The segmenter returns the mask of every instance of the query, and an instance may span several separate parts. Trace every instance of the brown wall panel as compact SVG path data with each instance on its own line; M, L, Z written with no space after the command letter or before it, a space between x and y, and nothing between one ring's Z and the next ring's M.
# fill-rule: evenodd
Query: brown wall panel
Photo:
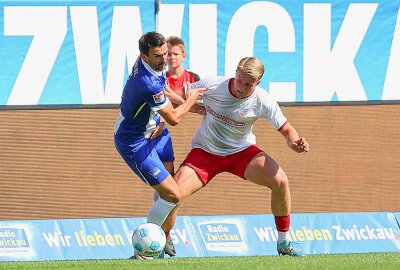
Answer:
M0 220L19 219L82 218L128 216L146 216L152 200L151 189L143 184L125 164L116 151L113 144L113 127L117 114L117 109L53 109L49 110L0 110ZM311 144L311 151L306 154L296 154L287 147L281 135L262 119L257 122L255 128L259 146L276 159L288 174L292 193L292 212L400 211L400 187L398 183L400 172L400 127L399 123L400 105L358 105L353 106L299 106L282 108L289 120ZM270 192L267 188L254 185L229 174L225 173L218 176L205 188L193 196L181 207L180 215L252 214L270 213ZM177 127L170 127L174 142L177 167L189 151L191 138L199 123L199 116L191 114Z

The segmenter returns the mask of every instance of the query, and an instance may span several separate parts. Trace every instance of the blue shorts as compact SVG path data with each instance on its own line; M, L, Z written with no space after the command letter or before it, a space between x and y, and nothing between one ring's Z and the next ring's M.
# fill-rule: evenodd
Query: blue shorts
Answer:
M175 158L172 145L172 141L168 130L164 127L163 133L155 138L153 139L146 139L139 141L129 141L122 139L117 136L114 136L114 141L116 148L129 167L139 176L142 181L151 186L158 185L170 175L164 166L162 162L173 162Z

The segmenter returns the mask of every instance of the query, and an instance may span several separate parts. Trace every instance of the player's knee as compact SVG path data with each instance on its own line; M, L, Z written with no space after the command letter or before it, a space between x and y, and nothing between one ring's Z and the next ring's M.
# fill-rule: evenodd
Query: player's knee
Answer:
M275 177L274 186L277 189L284 190L288 189L289 185L289 181L286 175L284 174L280 175Z
M177 189L175 190L171 190L167 195L166 201L167 200L176 204L181 200L181 194L179 190Z

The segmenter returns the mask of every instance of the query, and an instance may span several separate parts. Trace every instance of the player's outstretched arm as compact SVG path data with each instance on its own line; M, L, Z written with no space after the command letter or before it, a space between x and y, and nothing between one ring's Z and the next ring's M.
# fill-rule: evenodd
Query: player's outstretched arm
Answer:
M309 144L306 140L305 138L301 138L295 128L288 122L278 131L285 137L287 144L290 148L296 152L300 153L309 151Z
M168 85L165 88L165 93L168 98L173 104L173 106L174 108L184 103L186 98L186 95L183 88L181 89L175 90L171 89ZM205 111L204 106L203 106L200 104L194 104L190 110L190 112L195 113L197 113L201 115L205 115Z
M190 84L188 84L188 92L187 99L180 105L175 108L173 107L171 103L170 103L162 109L158 111L160 115L164 118L167 123L173 126L177 125L182 120L192 107L203 94L203 92L207 89L203 88L198 88L192 89L190 88Z
M176 105L180 105L184 103L185 99L183 97L178 94L172 89L167 85L166 85L165 89L165 93L168 98L172 103ZM183 92L182 89L181 91ZM176 107L175 105L174 107Z

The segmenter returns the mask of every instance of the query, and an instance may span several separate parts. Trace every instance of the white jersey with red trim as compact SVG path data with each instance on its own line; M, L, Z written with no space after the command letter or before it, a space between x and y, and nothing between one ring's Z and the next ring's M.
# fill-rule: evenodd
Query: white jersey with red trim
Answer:
M280 108L277 102L268 92L257 86L252 95L244 99L240 99L233 96L229 90L229 84L230 78L226 77L213 77L198 81L192 84L192 88L204 87L207 89L204 93L203 98L204 105L207 113L203 118L199 128L198 128L192 141L192 148L200 148L210 153L224 156L239 152L256 143L256 138L252 131L254 122L260 118L264 118L269 122L277 129L283 126L287 120Z

